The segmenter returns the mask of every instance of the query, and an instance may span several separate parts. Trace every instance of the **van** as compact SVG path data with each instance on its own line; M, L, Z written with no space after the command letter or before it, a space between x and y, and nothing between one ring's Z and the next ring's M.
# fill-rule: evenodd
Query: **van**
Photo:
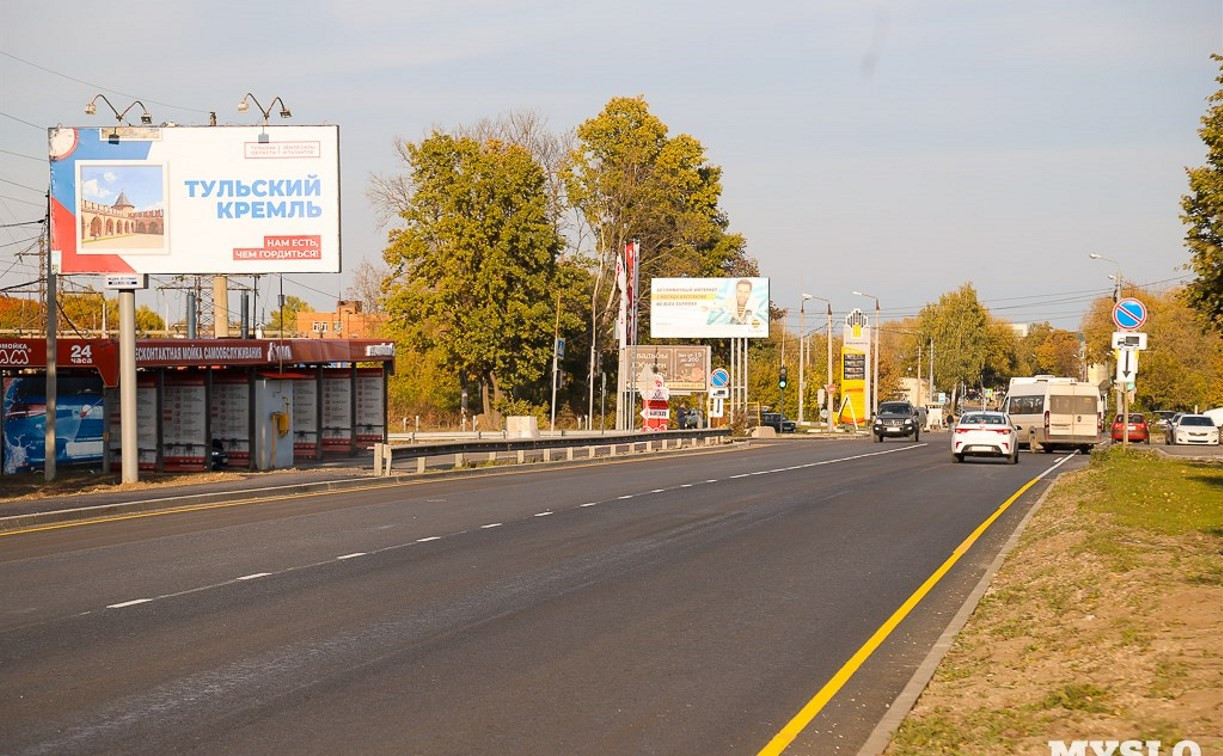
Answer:
M1103 422L1103 401L1095 384L1070 378L1040 375L1012 378L1002 408L1003 412L1009 414L1016 429L1020 446L1027 446L1030 450L1050 452L1057 448L1090 451L1098 441Z

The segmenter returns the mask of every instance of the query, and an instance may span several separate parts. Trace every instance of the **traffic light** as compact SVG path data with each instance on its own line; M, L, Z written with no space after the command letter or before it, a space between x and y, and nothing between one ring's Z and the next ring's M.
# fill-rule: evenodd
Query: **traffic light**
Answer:
M780 369L779 379L778 383L779 387L783 389L787 387L787 369L784 365Z

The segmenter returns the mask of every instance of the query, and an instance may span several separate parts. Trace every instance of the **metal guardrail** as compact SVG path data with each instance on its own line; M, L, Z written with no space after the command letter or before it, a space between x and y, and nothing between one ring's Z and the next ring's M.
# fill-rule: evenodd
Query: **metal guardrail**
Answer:
M374 445L374 475L379 476L392 476L392 465L396 459L417 461L416 472L424 473L429 457L453 457L453 467L462 467L482 453L488 462L499 462L500 453L518 453L517 463L524 463L527 452L543 452L543 461L552 461L550 451L556 449L567 449L566 460L577 459L574 452L579 449L588 449L588 458L594 458L597 449L609 448L608 456L616 456L618 447L629 446L632 454L640 446L645 446L647 450L675 448L682 448L686 441L711 445L715 440L721 444L730 440L729 429L622 433L602 435L562 436L516 439L472 439L448 442L404 444L378 443Z

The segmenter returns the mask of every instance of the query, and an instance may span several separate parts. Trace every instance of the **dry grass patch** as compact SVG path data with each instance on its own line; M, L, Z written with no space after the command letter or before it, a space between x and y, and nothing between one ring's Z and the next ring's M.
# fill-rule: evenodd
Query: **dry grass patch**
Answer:
M889 747L889 754L1050 754L1048 740L1160 740L1169 753L1178 740L1194 739L1205 753L1223 752L1223 467L1162 460L1148 454L1116 451L1096 456L1088 469L1062 477L1033 517L1021 539Z

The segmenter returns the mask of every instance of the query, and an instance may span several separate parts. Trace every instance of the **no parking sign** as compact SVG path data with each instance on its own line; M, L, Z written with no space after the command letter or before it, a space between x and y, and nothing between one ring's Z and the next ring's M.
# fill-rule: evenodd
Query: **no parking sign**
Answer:
M1127 298L1117 301L1112 311L1112 318L1116 326L1123 330L1137 330L1145 324L1148 314L1145 304L1135 298Z

